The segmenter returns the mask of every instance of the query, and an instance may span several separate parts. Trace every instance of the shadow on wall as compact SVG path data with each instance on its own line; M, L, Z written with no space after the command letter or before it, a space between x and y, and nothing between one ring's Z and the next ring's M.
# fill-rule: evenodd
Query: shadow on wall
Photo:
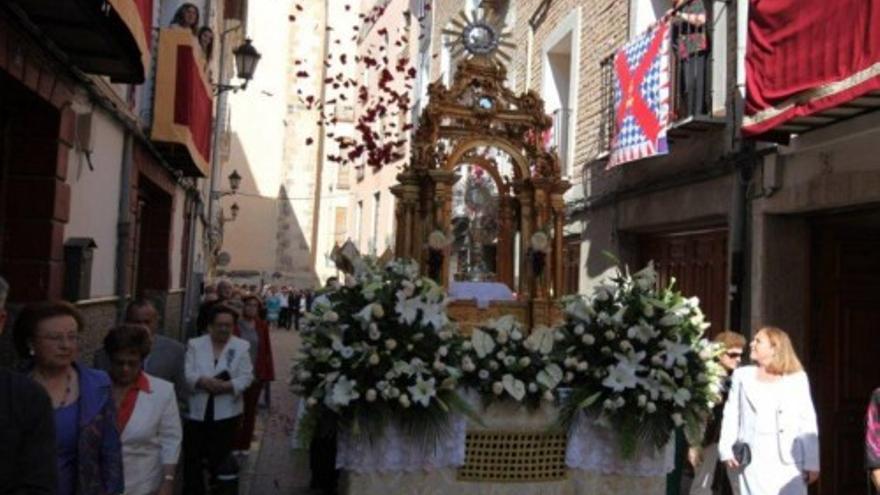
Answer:
M285 188L280 185L277 196L261 196L257 178L266 175L267 171L258 169L259 165L249 160L238 134L231 133L229 147L230 166L223 172L228 175L234 167L242 178L238 194L225 197L221 201L224 213L228 216L231 205L236 202L241 209L235 221L225 222L222 251L230 254L230 263L218 269L218 275L226 276L236 281L249 284L269 283L275 285L292 285L302 288L313 288L319 281L311 262L311 253L307 241L307 233L303 231L302 224L293 207L293 201L299 198L290 199Z

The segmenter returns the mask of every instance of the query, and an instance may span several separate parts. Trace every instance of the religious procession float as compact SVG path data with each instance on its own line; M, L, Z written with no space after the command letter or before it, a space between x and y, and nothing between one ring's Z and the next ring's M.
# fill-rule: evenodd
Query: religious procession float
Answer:
M393 257L362 258L350 243L333 255L346 274L345 281L319 298L306 321L301 354L295 364L293 386L306 405L297 431L301 441L320 434L318 418L331 423L337 438L336 466L343 471L345 494L415 493L422 494L665 494L665 476L673 467L673 436L677 428L696 440L719 394L722 371L714 360L720 350L702 338L707 325L695 299L658 285L653 265L631 273L623 266L585 297L560 298L563 287L564 194L570 185L561 178L557 156L543 147L540 137L552 124L536 94L515 95L505 87L501 28L481 17L462 16L459 40L471 56L461 63L450 88L434 83L416 133L412 158L395 187L398 232Z

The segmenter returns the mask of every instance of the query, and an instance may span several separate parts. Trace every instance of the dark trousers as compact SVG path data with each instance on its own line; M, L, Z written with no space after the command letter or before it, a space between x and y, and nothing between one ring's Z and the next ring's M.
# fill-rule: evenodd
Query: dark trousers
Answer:
M325 418L319 418L315 434L310 442L309 451L309 462L311 473L311 487L319 490L322 495L337 495L339 472L335 465L337 450L337 437L334 422Z
M282 327L288 329L290 329L291 318L290 317L291 312L289 308L282 307L279 314L279 328Z
M233 449L246 451L250 450L252 440L255 426L255 420L257 409L257 405L264 383L258 380L254 381L243 393L244 411L236 437Z
M189 495L204 495L206 491L203 469L206 465L213 481L218 468L225 459L231 455L232 447L241 417L237 416L232 418L221 420L201 421L187 420L184 426L183 450L184 454L184 494Z
M686 58L679 61L679 95L680 107L675 118L680 119L690 116L706 115L708 111L706 88L708 51L702 51L691 54Z

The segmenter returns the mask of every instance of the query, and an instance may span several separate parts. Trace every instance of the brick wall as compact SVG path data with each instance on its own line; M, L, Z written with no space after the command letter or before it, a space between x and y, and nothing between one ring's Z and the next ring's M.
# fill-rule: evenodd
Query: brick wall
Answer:
M117 298L108 298L92 302L86 302L76 305L82 313L86 323L85 327L81 333L82 338L80 346L80 361L88 365L92 363L95 351L102 346L104 338L109 330L116 325Z

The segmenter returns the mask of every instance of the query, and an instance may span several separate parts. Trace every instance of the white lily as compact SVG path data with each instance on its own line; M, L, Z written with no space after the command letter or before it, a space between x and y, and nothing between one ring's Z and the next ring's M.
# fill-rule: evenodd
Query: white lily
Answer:
M418 376L416 380L416 384L407 388L414 402L420 404L424 407L428 407L429 403L434 396L436 396L435 379L431 378L427 380L423 380L421 376Z

